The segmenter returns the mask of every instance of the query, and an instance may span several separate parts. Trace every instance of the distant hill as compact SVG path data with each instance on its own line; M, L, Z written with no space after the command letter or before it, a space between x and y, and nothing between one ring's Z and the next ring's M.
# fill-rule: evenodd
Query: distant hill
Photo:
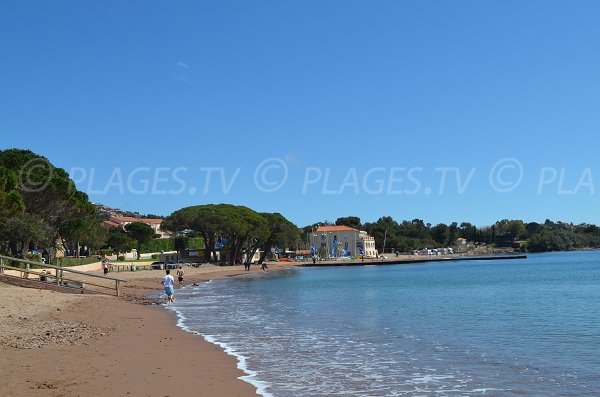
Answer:
M154 218L163 219L166 217L162 216L153 214L142 214L138 212L134 211L122 210L118 208L112 208L103 204L99 203L92 203L96 210L96 217L100 220L107 220L113 217L120 217L127 216L125 217L146 218Z

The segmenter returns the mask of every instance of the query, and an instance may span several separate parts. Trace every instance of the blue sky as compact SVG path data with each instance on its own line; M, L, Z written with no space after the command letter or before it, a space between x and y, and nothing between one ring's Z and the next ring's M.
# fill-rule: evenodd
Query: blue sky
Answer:
M600 162L597 157L600 122L600 3L593 1L501 1L256 1L216 2L116 1L112 2L48 1L1 2L0 7L0 124L1 148L25 148L47 157L52 163L67 170L91 200L124 209L165 215L188 205L223 202L246 205L258 211L280 212L300 226L353 214L368 222L387 215L399 220L419 218L433 224L468 221L483 226L507 217L541 222L547 219L600 224L597 206L600 189Z

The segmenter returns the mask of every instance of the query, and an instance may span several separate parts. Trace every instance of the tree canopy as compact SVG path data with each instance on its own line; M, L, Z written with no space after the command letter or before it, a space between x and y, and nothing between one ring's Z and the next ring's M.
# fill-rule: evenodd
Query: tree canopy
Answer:
M260 256L259 263L263 263L271 249L278 246L288 247L293 245L300 240L300 235L298 227L288 220L282 215L279 213L261 213L260 215L266 220L269 232L266 236L260 243L260 247L262 251Z
M141 245L149 241L155 237L155 233L151 226L145 223L141 222L133 222L125 225L125 230L128 236L137 243L137 259L139 259L141 252Z
M136 247L136 241L130 237L123 231L113 231L109 233L109 237L107 243L108 246L118 254L130 251L132 249Z
M0 250L10 255L23 256L26 250L43 242L46 247L55 251L57 241L62 240L65 249L82 244L96 247L102 245L106 239L106 234L98 230L99 224L95 217L95 210L85 193L78 191L67 173L63 169L55 167L44 157L27 150L16 149L0 150ZM19 237L7 231L15 229L19 224Z
M353 216L349 216L347 217L341 217L336 220L335 225L340 226L346 226L359 230L361 229L361 221L359 217Z
M74 183L63 169L53 166L47 159L28 150L9 149L0 151L0 252L22 257L30 250L40 246L56 251L58 241L66 251L75 251L81 246L87 246L90 250L100 248L106 243L119 252L129 251L137 243L139 256L141 245L154 238L154 232L149 225L132 223L126 228L126 232L113 232L109 234L102 228L94 207L89 201L88 196L76 188ZM595 225L547 221L540 223L511 219L502 219L489 226L479 227L469 222L432 225L420 219L398 221L389 216L384 216L373 222L362 223L358 216L339 217L335 223L366 231L376 238L378 250L407 251L420 248L453 245L458 236L477 243L511 247L516 240L524 240L529 251L545 251L600 247L600 229ZM259 249L263 252L261 262L273 247L294 245L300 238L297 227L279 213L259 213L247 207L227 204L209 204L186 207L174 212L163 222L163 229L176 232L193 231L203 238L206 261L215 260L217 247L228 253L230 264L239 262L245 254L248 258ZM326 221L304 227L303 234L310 234L318 226L331 224Z
M278 244L284 244L291 240L297 241L298 235L298 228L280 214L258 213L248 207L226 204L210 204L187 207L176 211L169 216L162 227L175 232L190 230L198 232L203 238L205 243L205 260L210 261L216 260L217 243L229 252L228 261L230 265L240 262L244 255L248 258L252 257L258 249L267 250Z

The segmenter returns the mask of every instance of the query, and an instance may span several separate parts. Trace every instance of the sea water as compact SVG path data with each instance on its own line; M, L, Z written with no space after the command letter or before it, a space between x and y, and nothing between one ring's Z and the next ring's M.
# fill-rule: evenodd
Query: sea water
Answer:
M171 308L178 313L180 327L205 337L238 357L239 365L248 375L243 378L257 387L259 393L266 397L369 396L600 396L600 251L568 253L534 254L523 260L477 261L407 265L337 267L333 268L295 268L279 272L254 274L218 280L178 290L176 304Z

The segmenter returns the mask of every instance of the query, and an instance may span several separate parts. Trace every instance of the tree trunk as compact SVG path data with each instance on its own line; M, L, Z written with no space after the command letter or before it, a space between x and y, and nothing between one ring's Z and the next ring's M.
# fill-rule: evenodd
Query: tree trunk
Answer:
M11 256L17 257L18 255L19 250L18 249L18 244L14 241L10 243L10 252Z
M273 243L271 239L268 239L263 246L263 252L262 252L259 260L259 264L262 264L265 260L268 254L273 246Z
M216 242L213 234L208 232L202 232L201 234L204 240L204 246L205 244L204 253L204 260L209 263L215 261L216 257L215 244Z
M253 258L256 252L259 248L257 245L251 247L251 248L247 250L245 254L246 256L246 262L252 262L252 258ZM261 262L259 261L259 263L263 263Z
M264 251L260 254L260 256L258 264L261 264L265 261L267 253L268 252Z
M210 246L209 255L213 256L212 257L212 261L216 263L218 261L216 249L216 234L214 233L210 235Z
M229 265L235 265L237 261L241 258L241 254L243 246L245 239L242 238L236 235L232 235L234 236L230 236L229 245L230 250Z
M229 242L229 257L228 264L233 266L236 262L238 255L238 242L233 239L234 240Z
M210 244L209 240L208 235L207 233L201 233L204 241L204 258L205 262L210 262L210 257L211 253L210 250Z
M24 241L22 243L21 241L20 256L23 260L26 257L28 245L28 242Z

